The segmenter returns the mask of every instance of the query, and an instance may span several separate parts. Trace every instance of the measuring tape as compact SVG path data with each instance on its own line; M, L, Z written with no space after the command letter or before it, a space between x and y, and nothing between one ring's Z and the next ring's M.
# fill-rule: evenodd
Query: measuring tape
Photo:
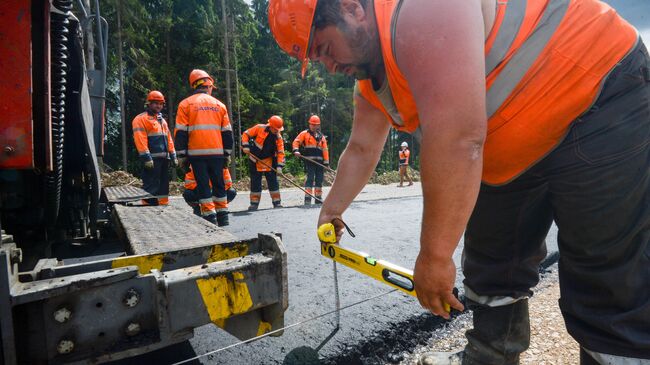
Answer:
M318 236L321 241L326 243L321 244L321 254L326 257L334 261L342 264L365 275L410 295L414 297L418 297L414 286L413 275L413 271L401 267L388 262L384 260L376 259L365 253L337 245L335 229L333 223L327 223L322 225L318 229ZM445 311L450 312L450 305L444 302L444 307Z

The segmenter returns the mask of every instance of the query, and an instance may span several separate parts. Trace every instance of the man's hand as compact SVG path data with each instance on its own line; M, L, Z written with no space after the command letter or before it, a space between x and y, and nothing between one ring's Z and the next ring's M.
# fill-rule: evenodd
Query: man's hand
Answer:
M182 167L180 168L185 168L185 167L187 163L187 158L185 157L178 157L177 160L177 166Z
M301 153L297 150L292 153L296 156L301 156Z
M281 175L283 170L282 171L282 167L278 167L276 168L277 174Z
M248 155L249 153L250 155L250 148L244 147L242 150L244 154Z
M321 210L318 222L318 227L324 224L331 223L334 225L336 236L336 243L338 244L345 230L345 227L343 223L341 215L332 215L328 214ZM325 244L325 241L320 243Z
M147 169L149 170L154 168L154 164L153 160L147 160L149 161L145 161L144 164L145 169Z
M419 302L425 308L431 311L433 314L438 315L446 319L450 318L449 314L444 307L444 303L448 304L453 308L463 312L464 307L457 298L453 295L453 291L456 275L456 267L452 258L446 259L433 258L420 253L416 261L414 275L415 288Z
M177 167L179 164L178 158L173 158L171 162L172 162L172 166L175 167Z
M230 155L226 156L225 161L225 166L223 166L227 168L229 165L230 167L231 161L232 163L231 157Z

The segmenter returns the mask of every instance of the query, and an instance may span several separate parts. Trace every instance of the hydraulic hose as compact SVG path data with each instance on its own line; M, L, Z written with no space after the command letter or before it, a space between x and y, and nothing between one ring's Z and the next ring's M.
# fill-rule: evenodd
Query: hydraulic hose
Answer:
M49 226L53 226L56 222L60 209L63 169L66 99L66 86L67 82L69 53L68 46L69 22L68 17L71 13L72 5L72 0L51 0L51 98L51 115L53 170L46 175L46 218Z

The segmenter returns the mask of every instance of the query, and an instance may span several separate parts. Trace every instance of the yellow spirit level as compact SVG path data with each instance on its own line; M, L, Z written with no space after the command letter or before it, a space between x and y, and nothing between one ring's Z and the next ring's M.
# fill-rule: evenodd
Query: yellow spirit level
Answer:
M318 235L321 242L321 254L326 257L379 281L415 297L418 297L414 287L413 275L413 271L406 269L383 260L376 259L365 253L351 249L335 244L336 240L334 224L328 223L318 227ZM445 303L445 309L448 313L450 309L449 304Z

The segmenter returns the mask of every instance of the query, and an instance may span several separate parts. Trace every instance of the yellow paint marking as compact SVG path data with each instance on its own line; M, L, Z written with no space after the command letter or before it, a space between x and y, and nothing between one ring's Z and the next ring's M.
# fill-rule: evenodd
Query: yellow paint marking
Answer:
M221 327L225 324L224 320L234 315L245 313L251 308L253 304L248 287L244 280L244 275L239 272L232 272L232 280L226 276L218 276L207 279L198 279L196 282L209 315L211 321Z
M140 274L143 275L147 274L153 269L161 270L163 265L163 258L164 254L154 254L156 255L137 256L133 256L118 258L112 261L112 268L119 268L129 266L137 266Z
M247 255L249 247L245 244L237 244L232 247L225 247L221 245L215 245L212 249L209 257L207 261L208 263L220 261L239 257L243 257Z
M260 321L260 322L257 334L256 336L260 336L272 330L272 325L269 323L264 321Z

